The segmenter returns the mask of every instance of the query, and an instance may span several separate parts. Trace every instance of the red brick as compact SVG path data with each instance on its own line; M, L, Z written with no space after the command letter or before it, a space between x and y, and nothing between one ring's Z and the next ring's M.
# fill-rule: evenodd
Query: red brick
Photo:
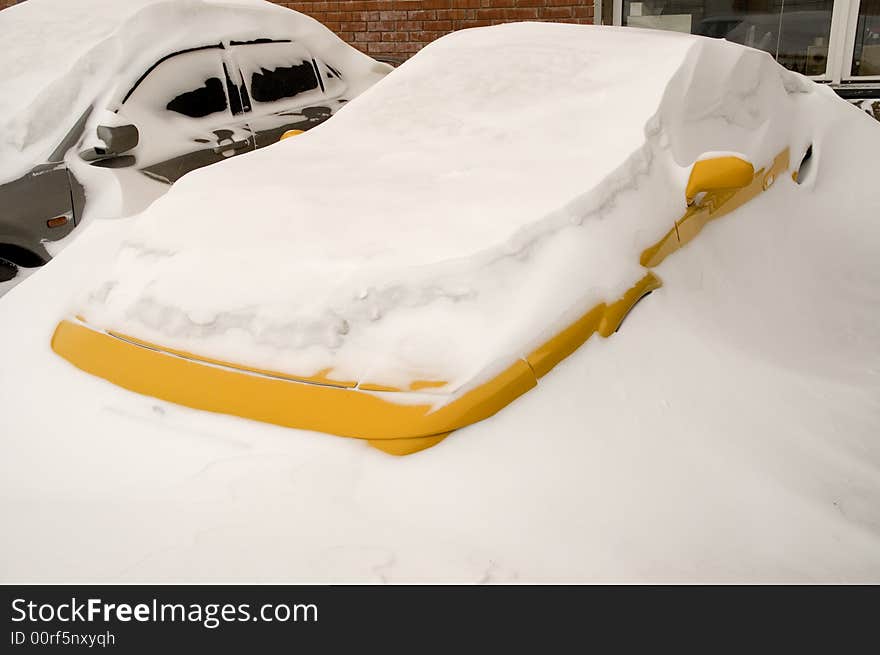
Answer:
M367 44L367 52L371 54L387 54L394 53L396 44L383 42L372 42Z
M417 31L422 29L422 21L398 21L395 25L395 29L399 31Z
M476 10L476 18L479 20L494 19L498 19L503 18L504 14L504 9L496 8L483 8Z
M367 31L393 31L395 28L395 23L392 21L378 21L374 22L367 22Z
M545 18L570 18L572 15L572 7L545 7L541 8L541 16Z
M359 42L377 42L382 40L381 33L377 32L359 32L354 35L354 41Z
M392 9L393 5L392 0L369 0L365 1L350 2L351 9L354 11L379 11Z
M452 22L447 20L445 21L425 21L423 24L423 29L431 31L448 32L453 29Z
M482 27L491 25L491 21L487 20L475 19L463 21L459 28L460 29L464 29L478 27Z
M513 8L513 9L504 9L504 18L512 20L533 20L537 18L538 14L538 10L533 8Z
M377 7L372 6L379 3L373 2L358 1L360 2L348 2L347 4L349 9L353 11L364 11L377 10Z
M332 8L334 11L338 3L336 2L298 2L296 3L288 3L288 6L299 11L328 11Z
M445 9L452 8L452 4L451 0L421 0L421 4L422 8L427 9Z
M340 28L342 31L359 32L366 31L366 23L362 22L342 22Z
M459 20L468 18L468 11L464 9L450 9L446 10L437 10L436 15L439 20Z
M380 11L380 20L384 21L393 20L406 20L407 16L407 11Z
M419 32L414 32L410 33L410 41L426 43L433 41L448 33L448 31L423 31Z
M381 33L381 41L388 42L403 42L407 41L409 36L412 33L405 32L401 32L393 31L391 32L385 32Z
M416 11L407 11L407 18L410 20L436 20L436 11L432 10L420 10Z

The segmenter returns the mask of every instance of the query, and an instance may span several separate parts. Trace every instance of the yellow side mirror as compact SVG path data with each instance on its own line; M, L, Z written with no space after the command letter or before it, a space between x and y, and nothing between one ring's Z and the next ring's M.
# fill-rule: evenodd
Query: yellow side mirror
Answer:
M689 205L693 203L698 193L713 191L731 191L748 186L754 178L755 171L752 164L738 157L732 156L725 156L697 161L693 166L686 188L686 198Z
M295 130L289 130L283 133L279 140L282 140L296 136L303 133L303 130L299 130L293 129Z

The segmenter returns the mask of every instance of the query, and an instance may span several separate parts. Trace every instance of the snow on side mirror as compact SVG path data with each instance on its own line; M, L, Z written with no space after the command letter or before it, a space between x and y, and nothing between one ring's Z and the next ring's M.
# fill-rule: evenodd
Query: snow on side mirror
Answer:
M134 164L134 158L130 156L122 156L137 146L139 142L139 133L136 126L128 125L113 127L101 125L97 127L97 136L106 146L86 149L79 154L82 159L97 166L112 167L122 167Z
M127 125L115 127L104 126L102 125L97 127L98 138L106 144L106 150L107 154L116 155L125 153L131 150L137 146L139 142L139 133L137 127L133 125Z
M748 186L754 178L755 172L752 164L738 157L732 156L725 156L696 161L693 167L686 188L687 205L692 205L700 193L716 191L731 191Z

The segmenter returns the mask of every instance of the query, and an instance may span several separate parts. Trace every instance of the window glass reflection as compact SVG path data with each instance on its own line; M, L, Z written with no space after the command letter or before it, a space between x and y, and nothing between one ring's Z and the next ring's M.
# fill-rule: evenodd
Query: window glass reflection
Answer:
M856 35L851 74L855 76L875 76L880 75L880 0L861 0L858 20L856 30Z
M626 25L678 31L725 39L766 51L787 68L809 75L823 75L826 69L833 0L623 0L623 21ZM876 5L880 0L870 0Z

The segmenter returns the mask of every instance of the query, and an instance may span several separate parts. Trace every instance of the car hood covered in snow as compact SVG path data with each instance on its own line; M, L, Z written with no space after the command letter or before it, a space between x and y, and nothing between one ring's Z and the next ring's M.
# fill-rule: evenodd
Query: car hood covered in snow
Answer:
M81 115L92 104L112 106L118 95L117 85L127 90L157 59L177 50L212 44L229 39L288 38L299 40L328 62L351 70L354 84L370 84L382 76L370 73L377 62L353 49L312 18L261 0L31 0L0 12L0 29L5 41L0 57L0 182L17 177L48 157Z
M95 326L201 356L306 378L313 376L403 390L430 385L430 403L442 403L505 368L598 303L616 300L644 274L638 254L665 234L685 210L684 184L692 162L713 152L735 152L761 169L787 148L801 157L815 129L796 97L823 94L814 84L783 69L764 53L722 41L661 32L531 23L457 32L435 42L339 113L331 122L298 138L185 177L138 220L105 282L75 311Z

